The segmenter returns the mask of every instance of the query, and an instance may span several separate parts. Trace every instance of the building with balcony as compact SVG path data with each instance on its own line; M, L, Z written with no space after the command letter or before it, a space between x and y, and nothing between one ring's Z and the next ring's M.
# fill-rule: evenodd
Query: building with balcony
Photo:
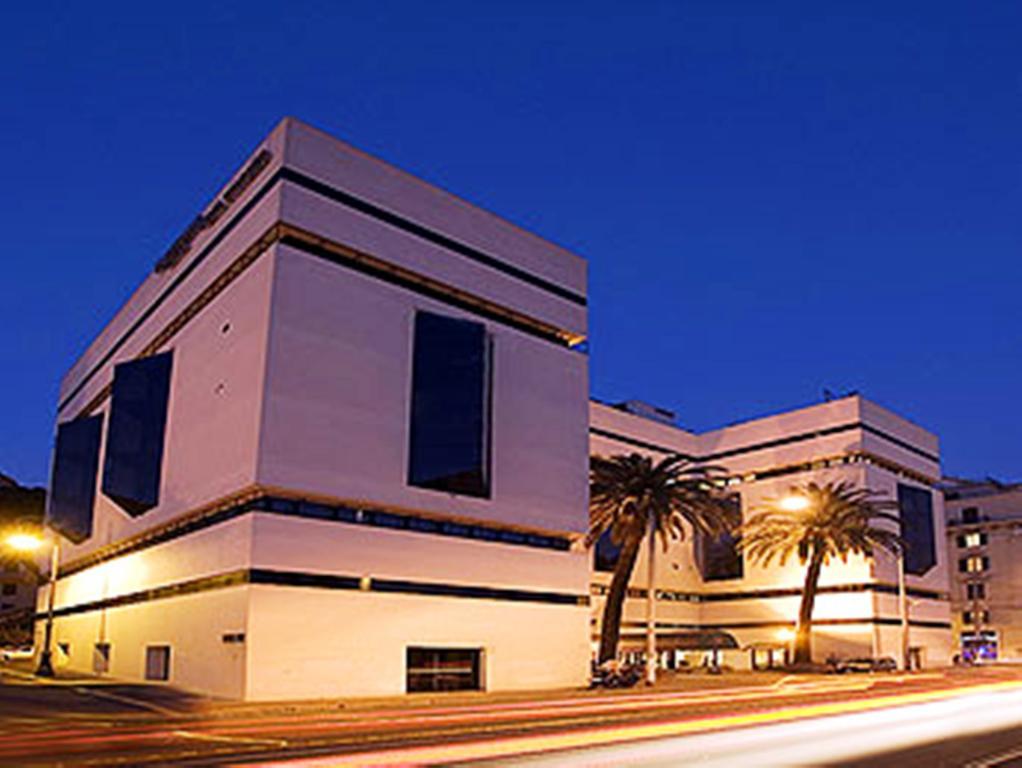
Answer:
M945 491L949 558L951 567L951 598L956 651L963 659L977 662L1022 661L1022 483L1006 484L991 480L971 481L952 479L947 482Z

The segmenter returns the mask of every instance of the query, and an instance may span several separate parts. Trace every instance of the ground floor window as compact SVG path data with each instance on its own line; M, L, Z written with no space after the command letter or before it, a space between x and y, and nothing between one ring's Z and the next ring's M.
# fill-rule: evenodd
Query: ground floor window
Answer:
M161 645L159 646L148 646L146 649L146 656L145 679L163 681L169 680L170 664L170 646Z
M416 692L468 690L481 690L481 649L463 649L407 647L407 692Z

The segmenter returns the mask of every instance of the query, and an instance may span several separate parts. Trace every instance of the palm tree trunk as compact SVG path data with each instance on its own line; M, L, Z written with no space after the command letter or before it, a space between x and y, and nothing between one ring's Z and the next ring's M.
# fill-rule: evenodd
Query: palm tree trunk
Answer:
M640 536L631 536L623 545L614 572L604 608L601 630L601 639L598 660L600 664L617 657L621 621L624 601L642 538L641 532Z
M794 646L794 665L808 665L812 663L811 639L812 615L823 559L823 553L814 548L806 574L800 607Z

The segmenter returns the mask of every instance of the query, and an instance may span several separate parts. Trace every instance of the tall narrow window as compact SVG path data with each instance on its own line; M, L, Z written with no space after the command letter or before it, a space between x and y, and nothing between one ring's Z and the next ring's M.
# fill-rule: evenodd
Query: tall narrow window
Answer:
M915 575L923 575L936 565L935 531L933 518L932 495L929 490L899 483L897 490L899 511L901 522L901 535L906 540L905 565L906 572Z
M162 645L157 646L149 646L146 648L145 665L145 679L149 680L166 681L170 679L170 646Z
M743 577L744 571L742 555L738 548L738 538L730 533L726 533L714 538L697 530L694 537L694 551L696 563L704 581L739 579ZM733 528L741 523L741 496L735 495L727 499L729 521Z
M415 486L477 497L489 497L490 358L488 338L483 324L418 311L415 318L408 483Z
M607 529L600 536L596 543L594 550L594 567L597 572L613 572L620 557L621 546L612 541L611 530Z
M80 543L91 536L101 434L103 417L98 415L59 424L58 428L46 516L47 523L75 543Z
M102 488L104 493L132 516L138 516L158 505L170 382L172 356L170 352L121 364L115 367L107 444L105 456Z

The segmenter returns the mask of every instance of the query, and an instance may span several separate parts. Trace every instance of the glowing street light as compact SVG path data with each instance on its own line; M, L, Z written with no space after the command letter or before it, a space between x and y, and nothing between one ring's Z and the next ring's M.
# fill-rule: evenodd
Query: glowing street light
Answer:
M54 533L50 546L51 546L51 560L47 600L47 614L44 637L44 643L36 672L39 677L54 677L52 662L52 642L54 611L55 592L59 565L59 537ZM24 532L19 532L9 535L5 540L5 545L19 552L28 552L35 551L44 546L47 542L42 536Z
M8 536L6 540L6 545L17 551L26 552L34 551L40 548L44 544L44 540L40 537L29 533L15 533Z
M803 511L809 507L810 501L806 496L798 494L793 494L781 498L777 505L784 511L795 512Z

